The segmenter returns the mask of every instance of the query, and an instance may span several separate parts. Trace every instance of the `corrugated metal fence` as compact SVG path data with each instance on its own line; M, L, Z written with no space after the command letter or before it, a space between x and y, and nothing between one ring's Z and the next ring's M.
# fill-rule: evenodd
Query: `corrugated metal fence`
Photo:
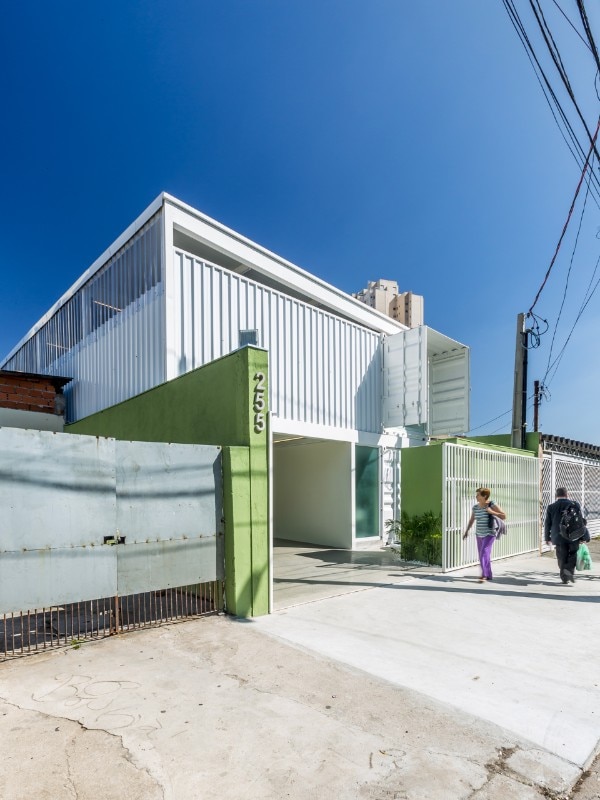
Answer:
M224 576L221 459L220 447L121 441L0 427L0 504L2 508L2 537L0 549L0 655L12 655L193 615L221 609Z
M448 443L443 445L443 547L442 564L444 571L460 568L478 563L476 543L473 534L464 542L462 536L469 520L475 500L475 489L480 486L486 486L492 490L492 499L498 503L507 514L507 534L499 539L494 546L493 560L538 550L540 542L540 485L539 462L537 457Z

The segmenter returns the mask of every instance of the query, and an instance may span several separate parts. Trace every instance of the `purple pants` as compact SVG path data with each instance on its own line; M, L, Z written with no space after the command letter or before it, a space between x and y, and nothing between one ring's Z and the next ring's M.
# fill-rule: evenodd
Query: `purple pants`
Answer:
M491 552L496 538L493 534L484 537L476 536L478 552L482 573L482 577L489 580L492 579L491 560Z

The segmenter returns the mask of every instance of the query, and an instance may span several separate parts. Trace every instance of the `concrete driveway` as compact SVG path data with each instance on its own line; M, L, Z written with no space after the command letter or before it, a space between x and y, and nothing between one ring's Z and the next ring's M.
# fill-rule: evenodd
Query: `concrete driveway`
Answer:
M4 756L0 765L0 798L75 798L79 800L191 800L277 798L328 800L485 800L575 797L580 800L600 797L596 770L585 773L600 738L600 698L596 673L599 653L597 616L600 580L594 573L567 587L557 582L553 559L527 557L496 564L496 581L481 586L468 574L408 573L386 562L382 584L294 607L254 621L209 618L121 636L98 643L0 665L0 721Z
M388 568L381 586L321 602L299 605L255 621L258 628L281 639L399 686L406 687L498 725L570 763L584 768L595 753L600 736L600 677L595 666L600 662L600 578L594 574L580 573L574 586L560 584L553 555L527 556L495 563L495 581L479 585L475 568L449 574L429 574Z
M397 582L399 573L408 574L416 573L431 574L435 568L426 568L402 562L392 549L382 548L378 542L353 551L336 549L296 542L275 540L273 550L273 590L275 611L302 604Z

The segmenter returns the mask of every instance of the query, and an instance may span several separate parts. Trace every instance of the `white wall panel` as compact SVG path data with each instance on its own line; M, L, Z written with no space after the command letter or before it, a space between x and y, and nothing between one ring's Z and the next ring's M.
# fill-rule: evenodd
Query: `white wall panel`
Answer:
M326 442L306 439L292 442L275 443L273 449L273 472L277 477L273 485L274 537L287 540L307 542L324 546L343 548L352 548L352 480L351 459L352 445L347 442Z
M258 329L258 345L270 351L270 410L275 415L288 420L375 432L381 431L381 352L380 335L247 279L237 273L203 262L189 254L174 249L172 270L166 279L172 282L175 307L167 310L169 337L174 349L171 360L179 375L239 348L239 330Z
M163 217L159 212L100 267L90 277L4 364L3 368L70 377L75 379L63 389L67 400L67 421L71 422L133 396L165 380Z
M136 395L164 381L164 331L163 295L159 287L155 287L136 303L108 321L76 347L54 362L51 368L47 370L50 374L69 376L75 379L64 388L69 413L68 422L77 420Z

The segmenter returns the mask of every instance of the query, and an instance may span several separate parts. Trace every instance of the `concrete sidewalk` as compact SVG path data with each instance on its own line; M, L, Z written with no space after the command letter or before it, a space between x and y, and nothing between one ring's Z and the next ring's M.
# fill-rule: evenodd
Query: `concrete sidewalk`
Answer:
M592 573L579 573L575 585L563 585L558 579L555 558L535 555L494 563L495 581L479 585L476 567L449 574L410 573L390 568L386 577L389 583L378 588L293 607L255 621L262 631L400 686L411 689L496 724L579 767L585 767L594 755L600 736L600 676L596 676L596 666L600 661L599 610L600 578Z
M230 800L353 800L524 800L573 797L584 800L600 797L600 786L595 773L579 779L598 742L598 625L594 617L600 597L600 580L593 575L565 588L557 583L552 559L528 557L496 565L497 581L481 586L466 575L413 574L385 565L382 586L311 603L248 622L213 617L121 636L97 643L0 665L0 711L3 757L0 767L1 800L75 798L79 800Z

